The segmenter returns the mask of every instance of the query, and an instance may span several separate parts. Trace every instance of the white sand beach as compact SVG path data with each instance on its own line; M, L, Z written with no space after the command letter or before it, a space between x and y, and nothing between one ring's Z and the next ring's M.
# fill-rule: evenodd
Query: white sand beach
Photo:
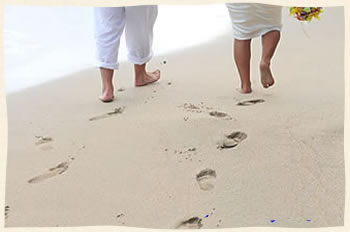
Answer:
M39 85L7 95L9 134L6 197L6 227L53 227L111 225L150 228L200 228L205 229L255 226L298 227L323 227L343 225L345 189L343 140L344 114L344 12L342 7L325 8L320 20L304 26L308 34L303 33L303 26L284 11L281 43L273 60L272 68L276 81L276 85L267 90L262 88L259 80L258 65L261 48L259 39L253 41L252 78L253 94L241 95L235 89L238 85L238 74L232 60L232 39L230 30L214 39L199 45L155 57L149 65L149 69L160 68L162 76L160 82L146 87L133 88L132 64L122 62L116 77L116 101L104 105L99 101L100 81L98 70L94 67ZM220 148L225 137L233 132L237 142L233 148ZM241 104L251 100L252 104Z

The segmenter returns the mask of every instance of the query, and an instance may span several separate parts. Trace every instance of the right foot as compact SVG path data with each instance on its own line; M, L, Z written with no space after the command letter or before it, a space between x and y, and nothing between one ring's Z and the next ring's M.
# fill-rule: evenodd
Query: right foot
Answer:
M138 87L145 86L153 83L159 80L160 78L160 70L157 70L153 72L144 72L140 74L136 75L135 80L135 86Z
M252 89L250 88L236 88L237 91L242 94L248 94L252 92Z
M260 66L261 84L262 84L264 88L268 88L272 86L274 83L274 79L272 75L271 68L270 70L270 65L268 64L261 63Z

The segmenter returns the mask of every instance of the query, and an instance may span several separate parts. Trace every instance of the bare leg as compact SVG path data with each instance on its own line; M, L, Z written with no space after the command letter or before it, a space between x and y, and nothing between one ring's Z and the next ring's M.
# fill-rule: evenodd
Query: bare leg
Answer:
M147 85L155 82L159 80L160 78L160 72L161 71L157 70L153 72L146 72L146 64L142 64L142 65L135 64L134 66L135 76L135 86L138 87Z
M234 58L240 77L241 83L241 87L239 91L242 93L250 93L252 92L250 79L250 70L251 48L251 40L239 40L235 39L234 42Z
M262 47L263 47L261 60L260 65L261 82L264 88L268 88L274 84L274 79L270 68L271 60L273 56L280 39L280 32L278 31L271 31L262 36Z
M102 95L98 98L103 102L110 102L114 100L114 95L113 78L114 70L110 69L102 68L101 66L100 70L102 83Z

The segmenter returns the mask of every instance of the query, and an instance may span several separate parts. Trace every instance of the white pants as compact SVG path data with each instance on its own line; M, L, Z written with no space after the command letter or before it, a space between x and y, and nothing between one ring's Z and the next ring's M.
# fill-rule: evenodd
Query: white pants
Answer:
M276 30L280 31L282 27L281 16L282 7L280 6L271 5L255 3L228 3L226 5L228 9L232 24L233 32L233 38L240 40L244 40L251 39L255 37L259 37L265 34L270 31Z
M97 66L109 69L118 69L118 53L121 36L125 28L126 43L128 51L128 57L129 61L135 64L143 64L149 61L153 55L152 49L153 35L153 28L157 15L157 6L132 6L128 7L100 7L94 8L95 26L95 34L97 53Z

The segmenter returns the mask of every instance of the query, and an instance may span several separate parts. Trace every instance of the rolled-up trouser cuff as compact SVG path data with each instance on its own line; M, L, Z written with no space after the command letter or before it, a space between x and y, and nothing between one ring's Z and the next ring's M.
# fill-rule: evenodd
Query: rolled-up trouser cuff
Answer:
M140 65L143 64L147 63L148 62L152 59L153 55L153 54L152 50L149 55L145 57L141 58L142 57L137 57L129 54L128 57L128 59L131 63Z
M97 62L96 65L97 67L102 68L114 70L117 70L119 67L119 63L112 64L108 63L101 62Z

